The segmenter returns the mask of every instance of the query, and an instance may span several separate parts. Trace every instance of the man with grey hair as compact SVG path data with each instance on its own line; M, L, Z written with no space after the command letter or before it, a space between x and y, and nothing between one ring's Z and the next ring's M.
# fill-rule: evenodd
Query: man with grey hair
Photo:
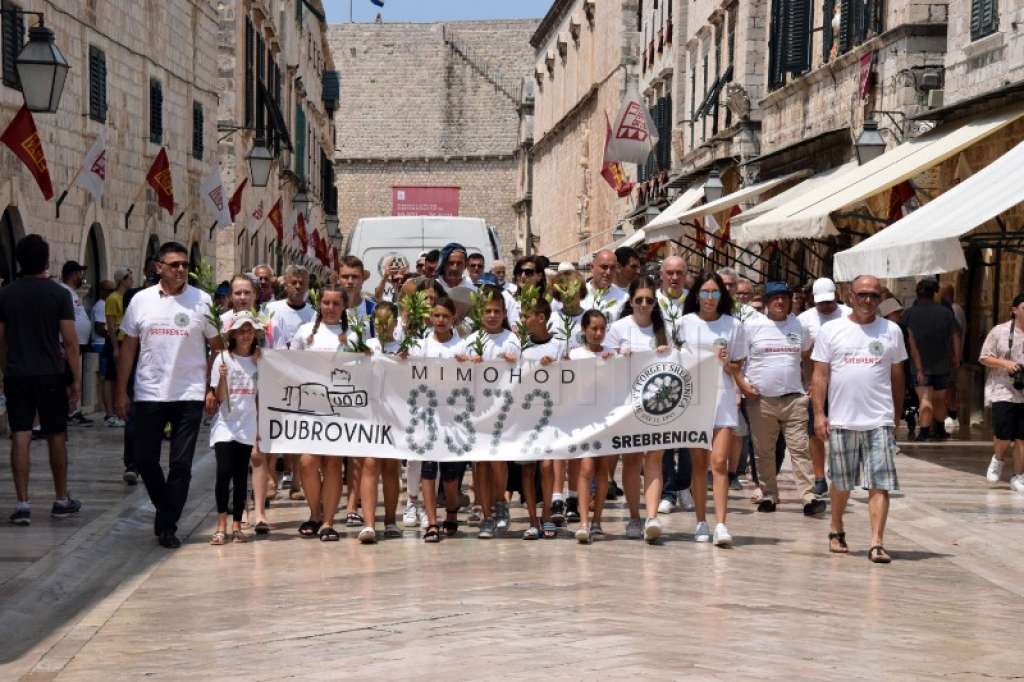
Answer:
M628 298L628 291L615 284L614 280L619 264L616 254L610 250L604 249L595 255L592 264L592 279L587 285L587 293L582 302L582 310L597 309L604 313L609 318L609 323L618 319L621 310Z
M897 324L876 314L881 298L881 283L874 276L862 275L853 280L853 311L848 315L824 324L818 333L811 357L814 363L811 392L817 435L829 443L829 468L831 476L832 522L829 537L831 553L848 553L842 517L852 489L861 485L869 490L868 508L871 536L868 557L873 563L890 563L891 557L883 545L890 491L899 489L894 457L897 451L894 430L902 410L905 377L902 364L907 358L902 331ZM829 415L825 415L826 395L829 403Z
M750 317L757 312L749 303L742 300L739 286L741 279L737 271L731 267L723 267L716 272L721 278L734 301L734 309L731 315L741 322L745 322ZM751 296L753 295L753 287L749 280L744 280L750 287L749 291Z
M272 267L267 264L261 264L254 267L252 273L257 290L257 299L256 303L258 307L262 307L274 300L274 280L275 274Z

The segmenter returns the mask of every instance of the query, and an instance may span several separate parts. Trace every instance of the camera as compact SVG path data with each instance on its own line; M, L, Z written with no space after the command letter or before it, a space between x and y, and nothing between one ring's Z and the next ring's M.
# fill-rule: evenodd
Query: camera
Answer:
M1016 371L1009 373L1012 380L1012 384L1015 390L1024 392L1024 368L1018 368Z

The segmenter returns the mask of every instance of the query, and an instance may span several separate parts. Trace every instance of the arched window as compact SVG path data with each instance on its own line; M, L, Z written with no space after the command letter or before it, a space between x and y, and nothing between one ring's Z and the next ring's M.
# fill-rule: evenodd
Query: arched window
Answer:
M83 264L87 269L88 291L85 302L90 306L96 301L99 281L107 276L107 268L103 258L102 239L102 227L97 223L93 223L88 232L83 260Z

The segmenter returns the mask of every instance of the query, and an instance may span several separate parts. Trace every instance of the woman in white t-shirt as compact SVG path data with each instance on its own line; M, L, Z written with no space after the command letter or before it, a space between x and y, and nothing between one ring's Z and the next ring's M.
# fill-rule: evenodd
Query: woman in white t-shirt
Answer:
M310 518L299 526L299 534L308 538L319 536L321 541L339 541L340 535L334 528L334 518L341 496L342 471L343 457L303 454L299 457L303 488L310 511ZM347 298L342 288L336 285L330 285L322 289L318 312L314 322L304 324L298 328L289 346L291 350L308 350L324 352L336 352L344 350L348 345Z
M591 544L593 540L604 536L601 526L602 513L607 494L611 472L617 458L613 456L585 457L580 460L577 486L579 501L580 524L575 533L575 537L580 544ZM608 359L615 354L604 346L607 328L607 317L599 310L591 309L583 314L580 323L584 344L569 351L569 360L576 360L592 358ZM593 518L588 520L591 502L591 486L596 477L596 495L593 499Z
M465 469L466 462L450 462L440 463L428 461L421 463L420 485L425 509L426 526L423 538L426 543L436 543L441 540L440 529L437 523L437 499L436 480L440 469L446 497L446 519L443 525L447 537L454 537L458 531L458 513L459 481ZM454 330L456 307L453 301L446 296L440 296L431 309L432 331L406 354L399 355L403 357L452 359L459 356L462 352L464 343Z
M241 313L234 317L227 331L228 349L215 355L211 372L211 381L220 405L211 427L210 442L215 451L216 463L215 495L218 515L217 528L210 541L211 545L224 545L227 539L227 515L229 486L233 489L232 504L232 540L237 543L246 542L246 537L240 527L247 497L247 478L251 454L257 439L257 415L256 392L257 363L260 351L256 337L264 332L262 325L249 313ZM257 512L258 523L266 525L261 508Z
M629 289L629 296L624 305L619 319L610 326L604 346L623 355L647 351L668 352L670 332L666 327L657 299L657 285L651 277L643 276L633 282ZM663 451L658 450L645 453L636 453L623 456L623 483L630 515L626 530L626 537L636 539L642 538L651 544L656 543L662 532L662 526L656 514L662 491L662 468L661 463ZM647 517L646 521L640 521L639 510L641 467L644 473L644 495Z
M374 529L375 512L378 496L378 483L383 477L383 491L385 514L385 529L384 534L386 538L399 538L402 534L396 522L396 517L399 492L400 460L391 458L381 458L365 457L363 461L360 480L360 499L366 526L358 533L358 539L364 544L372 544L376 542L376 533ZM399 314L398 306L390 302L383 301L374 309L374 326L377 336L366 341L372 355L394 355L399 352L400 342L393 337Z
M463 352L456 358L461 361L470 360L474 362L504 360L509 363L518 363L521 351L519 339L511 330L507 316L506 303L501 291L497 287L486 285L479 289L479 294L488 297L481 316L481 329L465 340ZM508 467L506 462L474 462L473 467L476 502L481 508L481 518L478 537L482 539L493 538L497 530L506 530L510 522L507 503L504 498L508 477ZM492 517L491 504L497 504L497 518Z
M716 401L716 410L711 449L691 448L692 468L692 492L697 520L695 538L696 542L706 542L712 539L706 519L707 493L705 483L709 462L713 473L714 506L718 522L714 534L714 545L727 546L733 542L726 526L729 481L728 476L728 459L734 431L738 422L738 400L734 378L741 370L741 364L746 355L746 345L743 325L728 313L733 310L733 300L720 277L714 273L705 273L698 278L685 300L679 334L686 349L699 355L713 354L722 362L723 373Z

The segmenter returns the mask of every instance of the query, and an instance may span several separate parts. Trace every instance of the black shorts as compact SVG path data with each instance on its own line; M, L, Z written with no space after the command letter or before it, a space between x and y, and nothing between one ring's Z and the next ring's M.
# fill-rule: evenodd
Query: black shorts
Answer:
M1006 402L992 402L992 412L993 432L996 439L1005 441L1024 440L1024 403Z
M815 424L813 402L811 399L807 399L808 425L808 436L812 437L816 437L815 428ZM828 401L826 398L824 409L826 417L828 416Z
M103 379L110 381L116 381L116 364L114 360L112 343L108 340L104 345L100 355Z
M466 462L445 462L439 463L432 461L424 461L422 464L421 477L424 480L436 481L438 472L440 470L442 481L458 481L465 471L467 464Z
M951 375L947 373L948 374L925 374L925 381L923 385L915 383L915 387L920 387L922 388L929 387L935 390L946 390L949 386L951 382Z
M68 412L67 385L66 377L62 374L28 377L5 377L4 386L9 425L12 433L32 431L36 416L38 415L41 433L46 436L66 433Z

